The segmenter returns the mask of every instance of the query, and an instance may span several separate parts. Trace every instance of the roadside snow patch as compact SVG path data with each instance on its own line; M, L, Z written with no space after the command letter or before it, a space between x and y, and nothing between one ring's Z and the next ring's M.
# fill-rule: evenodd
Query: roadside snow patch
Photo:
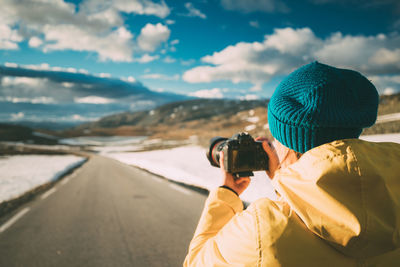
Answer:
M171 180L211 190L221 185L222 179L221 170L211 166L206 157L206 149L198 146L187 146L171 149L142 152L122 153L113 153L104 155L118 160L124 163L142 168ZM267 197L271 199L277 199L269 179L265 172L256 172L249 187L241 196L243 200L251 202L262 197Z
M71 169L82 163L85 159L85 158L72 155L56 155L52 156L44 155L17 155L19 156L0 157L0 203L16 198L33 189L39 186L58 179L61 176Z
M392 134L371 135L366 135L360 136L360 139L372 142L391 142L400 143L400 133L394 133Z

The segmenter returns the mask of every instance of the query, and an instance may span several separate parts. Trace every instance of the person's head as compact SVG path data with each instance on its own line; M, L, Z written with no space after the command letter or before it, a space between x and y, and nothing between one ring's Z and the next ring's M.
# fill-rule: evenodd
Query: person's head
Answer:
M358 138L364 128L371 126L376 122L379 98L376 88L368 79L356 71L337 68L316 62L313 62L298 69L290 74L279 84L270 100L268 107L268 122L272 136L284 146L296 152L303 153L313 148L332 141L343 139Z

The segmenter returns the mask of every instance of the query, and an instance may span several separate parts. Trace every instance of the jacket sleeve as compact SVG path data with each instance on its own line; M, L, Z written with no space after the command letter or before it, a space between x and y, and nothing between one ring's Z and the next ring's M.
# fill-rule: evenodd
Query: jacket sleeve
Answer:
M220 188L211 192L207 200L197 228L189 247L189 251L184 262L184 266L230 266L234 265L247 266L253 266L257 265L259 251L257 239L256 220L253 212L247 210L243 211L243 205L240 199L236 194L225 188Z

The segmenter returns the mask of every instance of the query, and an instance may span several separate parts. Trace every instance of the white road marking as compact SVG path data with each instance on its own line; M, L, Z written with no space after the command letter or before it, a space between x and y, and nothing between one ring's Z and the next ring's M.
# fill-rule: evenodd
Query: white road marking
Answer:
M172 183L170 183L169 186L175 190L185 194L187 195L191 195L192 193L192 192L180 186L176 185Z
M53 188L44 193L41 197L41 199L45 199L52 194L57 191L56 188Z
M13 224L24 215L31 209L27 207L26 207L15 215L4 224L0 227L0 233L3 232Z
M64 185L70 181L70 177L66 177L68 178L64 178L61 182L61 185Z

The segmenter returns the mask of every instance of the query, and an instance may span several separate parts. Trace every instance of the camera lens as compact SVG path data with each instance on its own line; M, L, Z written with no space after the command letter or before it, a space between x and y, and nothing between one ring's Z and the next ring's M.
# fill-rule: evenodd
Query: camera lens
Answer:
M225 142L228 138L219 137L215 137L211 139L209 149L207 153L207 157L212 166L219 167L220 167L219 161L220 157L219 158L219 153L222 149L225 143Z

